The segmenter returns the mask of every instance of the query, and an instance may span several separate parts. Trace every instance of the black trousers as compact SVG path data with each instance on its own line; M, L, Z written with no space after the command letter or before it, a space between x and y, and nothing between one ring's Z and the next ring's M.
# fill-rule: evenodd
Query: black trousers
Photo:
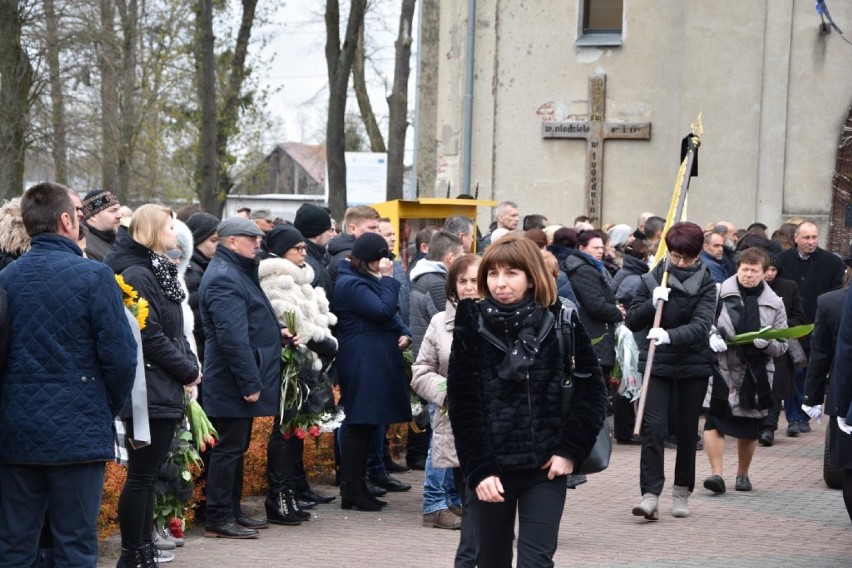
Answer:
M172 445L177 423L177 419L150 419L149 423L151 438L151 444L135 450L128 441L126 445L128 453L127 477L118 502L118 514L122 543L126 547L137 547L143 543L152 541L153 508L155 495L154 486L160 470L167 458ZM127 440L133 438L133 423L131 419L127 424Z
M677 396L678 404L676 409L677 441L677 449L675 466L674 485L687 487L690 492L695 488L695 468L698 421L708 384L708 377L670 379L652 375L649 383L643 425L643 438L640 467L640 484L641 492L659 495L662 491L665 481L664 464L664 441L668 428L668 422L670 415L670 399Z
M207 493L207 526L221 526L235 521L241 514L240 502L242 493L244 460L244 455L250 444L253 418L213 418L212 421L220 436L219 440L211 452L208 474Z
M454 564L454 568L476 568L476 536L472 510L469 506L469 499L471 491L466 488L462 472L460 467L455 467L453 470L455 484L463 505L463 514L459 542L456 553Z
M530 472L507 472L500 478L504 489L504 501L500 503L481 502L471 490L468 507L473 511L477 549L477 565L484 568L511 568L513 555L513 532L517 513L519 524L517 544L518 550L517 568L548 568L554 566L552 558L556 551L559 526L564 506L567 488L565 475L551 480L547 480L547 472L534 470Z
M371 424L350 424L344 423L341 444L341 456L340 481L351 486L357 485L366 474L367 453L372 441L377 425Z
M280 431L280 421L276 418L267 444L267 474L270 492L280 492L289 487L298 492L308 491L310 488L304 468L303 457L304 441L292 434L288 439L284 438Z

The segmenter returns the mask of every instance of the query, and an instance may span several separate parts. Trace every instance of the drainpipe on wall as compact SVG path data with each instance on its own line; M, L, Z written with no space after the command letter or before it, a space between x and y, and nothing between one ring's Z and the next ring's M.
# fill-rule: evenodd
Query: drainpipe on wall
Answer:
M466 40L465 81L463 126L463 175L461 191L465 193L471 194L472 121L474 57L475 36L476 0L468 0L467 36Z

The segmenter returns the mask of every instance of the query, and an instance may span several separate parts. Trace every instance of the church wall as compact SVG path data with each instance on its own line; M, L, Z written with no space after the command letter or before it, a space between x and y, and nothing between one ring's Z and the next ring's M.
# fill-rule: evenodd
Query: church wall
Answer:
M651 140L610 140L604 143L603 222L633 222L645 209L665 215L678 168L680 140L701 111L705 130L699 163L699 177L693 180L687 214L699 223L726 218L743 227L756 217L773 227L792 215L827 218L831 200L830 184L840 129L852 99L852 75L848 71L852 50L836 33L823 37L818 31L819 18L808 1L747 2L722 0L713 3L677 0L625 0L625 24L622 47L577 47L577 1L490 0L477 2L477 31L472 184L480 183L479 198L518 200L522 215L540 211L554 221L569 222L584 210L586 149L584 140L542 140L541 116L563 121L585 117L589 113L588 75L606 73L606 120L653 123ZM441 65L438 89L439 195L443 196L449 180L456 195L461 183L462 125L466 0L442 2ZM852 24L852 2L829 6L838 23Z

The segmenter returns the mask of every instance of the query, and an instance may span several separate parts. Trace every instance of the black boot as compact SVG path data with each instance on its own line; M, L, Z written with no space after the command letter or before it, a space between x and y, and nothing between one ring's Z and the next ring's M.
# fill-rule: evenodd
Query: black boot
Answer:
M298 503L298 499L292 487L287 487L286 492L286 497L287 503L292 509L297 517L302 521L306 521L310 519L311 515L310 513L301 509Z
M152 557L149 553L147 545L142 545L138 547L127 547L122 546L120 556L115 568L154 568L156 565Z
M286 490L282 492L269 491L265 501L265 506L267 518L270 523L282 525L296 526L301 524L301 520L297 515L292 505L292 500L288 498Z
M377 495L372 491L368 485L367 479L365 476L361 481L361 485L363 489L369 500L378 505L382 507L386 506L388 504L385 500L378 499Z
M345 510L355 508L364 511L380 511L383 507L373 501L366 488L366 483L351 484L346 482L341 482L341 508Z

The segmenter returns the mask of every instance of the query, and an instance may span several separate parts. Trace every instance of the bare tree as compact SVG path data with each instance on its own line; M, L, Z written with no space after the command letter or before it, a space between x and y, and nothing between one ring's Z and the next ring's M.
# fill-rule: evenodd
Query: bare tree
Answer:
M49 76L48 80L50 92L52 136L51 150L53 161L55 182L68 185L67 150L67 143L63 86L60 63L60 49L59 20L56 13L54 0L43 0L46 30L46 55Z
M26 2L22 0L0 2L0 197L10 199L21 194L23 190L24 169L27 144L28 120L32 89L34 81L34 70L22 41L22 31L25 24Z
M386 153L387 149L368 95L365 68L366 58L364 36L364 22L359 28L355 54L352 70L353 86L361 115L370 144L371 152Z
M121 84L119 103L119 121L118 179L117 196L119 201L126 202L129 196L131 172L134 155L137 115L135 98L137 86L137 53L138 9L137 0L115 0L119 12L122 34L121 55L122 53Z
M115 14L114 0L99 0L100 16L100 28L97 37L100 78L101 132L101 153L102 187L117 193L119 184L118 165L118 138L119 108L118 85L117 40L114 26Z
M326 142L329 194L329 204L334 218L342 218L347 205L345 150L345 128L348 85L356 48L358 29L363 23L367 0L351 0L347 26L342 47L340 41L340 13L338 0L327 0L325 14L326 36L326 46L325 50L329 82L329 103L326 134Z
M389 114L387 189L387 200L403 199L404 156L406 133L408 125L408 83L410 72L411 45L412 41L411 30L416 0L402 0L398 34L395 44L395 64L393 88L391 94L388 98Z
M215 40L213 30L213 0L199 0L196 4L196 39L197 43L196 56L196 80L200 104L199 123L200 135L196 173L196 180L199 196L204 204L204 196L215 196L217 191L216 112ZM205 209L214 203L205 204ZM206 209L211 212L218 209Z

